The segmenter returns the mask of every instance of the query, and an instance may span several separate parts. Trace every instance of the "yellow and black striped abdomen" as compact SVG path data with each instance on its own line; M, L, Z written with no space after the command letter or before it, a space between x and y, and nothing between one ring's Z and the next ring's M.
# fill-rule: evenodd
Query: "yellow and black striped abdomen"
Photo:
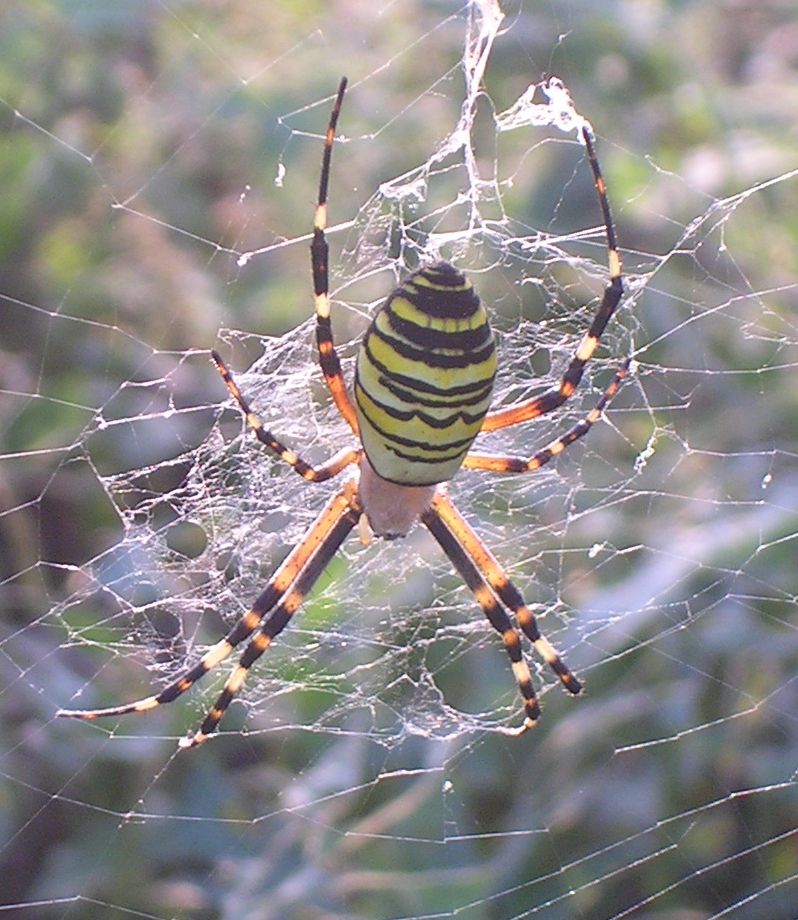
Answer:
M354 395L361 439L367 459L379 476L393 482L410 485L426 485L450 480L459 468L488 411L496 366L495 346L485 310L468 279L447 262L435 262L410 275L378 311L364 337L357 360Z

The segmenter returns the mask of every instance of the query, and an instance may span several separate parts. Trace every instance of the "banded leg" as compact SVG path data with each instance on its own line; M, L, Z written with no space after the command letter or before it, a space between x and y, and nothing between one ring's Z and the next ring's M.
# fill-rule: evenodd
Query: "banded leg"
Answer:
M538 417L559 407L573 394L581 379L585 366L595 352L601 337L623 294L622 267L606 189L590 131L584 126L582 134L592 172L601 210L607 242L610 283L605 289L599 308L588 331L583 337L570 363L558 385L536 397L512 406L489 413L484 420L481 431L496 430Z
M521 728L509 730L513 734L522 734L536 724L540 716L540 708L533 685L529 668L524 658L519 634L482 575L451 529L432 508L423 513L421 518L473 594L488 620L501 637L505 650L508 654L523 702L525 715Z
M320 366L328 388L340 413L347 422L355 435L359 434L355 409L347 392L339 358L334 345L331 323L329 293L329 250L325 235L327 223L327 201L332 151L337 124L348 80L344 77L341 81L327 128L320 179L318 200L314 218L311 258L316 319L316 334Z
M211 354L213 360L230 393L238 405L248 424L259 441L306 480L316 482L324 481L335 476L348 466L359 462L361 451L353 448L344 448L319 467L313 467L275 437L272 432L265 428L261 419L253 410L218 353L214 350Z
M578 439L582 438L601 417L606 405L614 396L628 372L631 359L628 359L616 373L595 407L567 433L557 438L528 458L473 453L466 456L462 467L503 473L523 473L537 470L552 460Z
M534 615L491 552L485 546L445 493L440 490L435 495L428 513L438 517L502 603L513 612L521 629L533 645L537 653L558 677L566 690L575 695L581 692L582 686L580 682L565 664L549 641L541 635Z
M321 556L336 529L356 505L356 485L351 481L330 500L305 535L278 568L251 608L236 624L226 636L207 651L200 661L157 694L120 706L89 710L60 709L56 715L87 720L144 712L173 701L187 691L201 678L225 659L239 643L245 640L258 628L264 617L286 594L314 559Z
M180 748L194 747L204 742L217 728L225 713L242 686L250 669L271 644L273 640L286 626L345 539L358 522L362 513L358 507L349 504L323 538L315 553L301 570L292 586L283 596L271 614L248 644L229 676L218 698L206 716L197 732L180 740Z

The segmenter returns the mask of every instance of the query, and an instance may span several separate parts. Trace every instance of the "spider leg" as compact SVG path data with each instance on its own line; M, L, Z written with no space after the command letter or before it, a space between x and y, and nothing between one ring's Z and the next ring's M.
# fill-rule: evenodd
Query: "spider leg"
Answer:
M231 373L215 349L211 354L213 360L230 393L238 405L248 424L259 441L306 480L316 482L324 481L335 476L348 466L359 462L361 451L352 447L343 449L319 467L313 467L275 437L264 425L261 419L252 409L248 401L239 388Z
M241 618L225 637L208 650L197 663L157 694L121 706L89 710L58 709L57 715L87 720L147 711L173 701L187 691L201 678L225 659L238 644L250 636L258 627L267 613L281 600L286 603L289 596L296 593L306 571L322 559L325 566L341 541L335 542L344 521L347 534L360 516L359 507L356 503L356 485L351 481L329 501L301 540L288 555L275 572L248 612Z
M580 342L572 359L558 385L536 397L511 406L488 413L482 427L482 431L496 430L538 417L559 407L573 394L581 379L585 366L594 354L601 337L623 294L622 267L606 189L590 131L585 127L582 132L602 214L607 243L610 283L605 289L600 305L589 329Z
M436 518L440 521L467 560L470 566L474 567L502 603L513 612L521 629L533 645L536 651L558 677L567 691L575 695L581 692L582 686L580 682L565 664L549 641L541 634L535 617L496 559L482 542L445 493L439 490L433 499L430 509L422 519L430 527L429 521ZM449 555L457 567L454 557Z
M327 130L323 155L318 198L313 227L313 239L311 245L311 258L316 319L316 333L320 366L328 388L340 413L347 422L355 435L358 435L358 425L354 406L348 394L339 359L334 344L331 323L329 293L329 249L325 234L327 223L327 201L332 151L337 124L348 80L344 77L340 82Z
M525 716L523 724L519 729L512 730L512 734L520 734L535 726L540 716L540 709L527 663L524 659L519 634L492 590L468 553L461 544L457 536L433 506L422 514L421 520L430 531L473 594L488 620L501 637L523 700Z
M354 486L351 482L350 498L346 498L346 491L342 491L336 498L344 498L346 507L341 509L317 545L313 554L298 573L290 589L283 595L271 614L246 647L238 662L231 672L218 698L206 716L197 732L182 739L179 743L180 748L194 747L204 742L217 728L229 706L241 688L251 667L266 650L274 639L286 626L345 539L358 522L362 512L354 497ZM315 524L308 536L315 530Z
M594 408L568 432L554 440L528 458L474 453L467 455L462 465L467 468L506 473L522 473L534 471L545 465L578 439L582 438L601 417L606 406L616 393L628 372L631 359L627 359L614 376L611 382Z

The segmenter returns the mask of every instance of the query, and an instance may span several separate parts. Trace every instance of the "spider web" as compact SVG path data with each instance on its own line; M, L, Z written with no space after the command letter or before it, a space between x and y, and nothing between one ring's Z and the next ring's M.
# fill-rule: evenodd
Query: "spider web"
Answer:
M0 627L1 760L0 915L24 918L239 918L794 917L796 913L796 429L796 165L788 96L796 78L789 43L798 22L779 4L731 5L532 4L331 4L328 9L243 1L118 4L47 0L0 10L4 202L0 238L3 351ZM113 705L149 694L205 651L243 612L333 489L306 484L252 443L207 357L217 346L261 416L309 461L322 460L348 440L314 362L308 247L324 127L341 72L351 79L334 154L330 202L334 323L348 377L359 334L393 283L426 258L442 255L466 270L491 310L502 361L496 402L517 401L557 380L592 317L607 279L606 246L585 153L563 106L533 88L547 72L560 73L595 133L620 239L628 292L576 396L557 414L485 439L482 448L529 455L592 409L622 359L634 356L634 372L592 433L535 476L459 473L449 492L537 611L544 630L588 688L574 701L533 661L544 712L539 729L517 740L500 733L520 720L517 693L501 644L426 533L364 547L351 537L291 624L255 668L212 743L178 755L175 742L200 721L226 676L224 665L176 703L146 715L88 724L53 719L57 707Z

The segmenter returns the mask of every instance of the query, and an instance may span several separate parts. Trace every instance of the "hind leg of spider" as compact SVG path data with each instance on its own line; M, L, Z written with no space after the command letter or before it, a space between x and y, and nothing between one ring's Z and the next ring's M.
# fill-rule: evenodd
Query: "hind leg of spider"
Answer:
M247 423L260 443L271 451L281 460L290 466L301 476L308 481L321 482L333 477L349 466L358 463L361 454L360 450L353 448L344 448L322 465L315 467L307 463L294 451L287 447L266 428L260 418L252 409L248 401L238 386L232 374L218 353L214 350L210 354L231 395L238 405Z
M443 492L439 490L434 498L428 515L439 519L451 538L451 542L458 546L470 565L474 567L504 605L513 612L521 629L533 645L537 653L557 676L566 690L575 695L581 692L583 686L567 666L553 646L540 632L535 617L496 559L482 542L451 501Z
M527 663L524 659L520 637L493 591L456 535L433 507L422 514L421 520L433 535L472 593L492 626L499 633L509 658L524 706L524 723L518 728L507 731L514 735L521 734L535 726L540 716L540 709Z
M245 640L258 628L264 617L285 595L306 568L328 543L342 519L356 507L356 485L350 481L327 504L301 540L282 562L250 609L223 639L217 643L195 664L157 694L130 703L108 708L83 710L61 709L56 715L87 720L144 712L175 700L189 689L201 678L225 659L239 643Z
M610 282L605 289L598 309L587 332L582 338L572 359L558 385L536 397L518 404L488 413L482 427L483 431L497 430L544 415L559 407L574 393L581 379L585 366L593 355L608 323L623 296L622 266L605 183L596 153L592 135L588 128L584 126L582 134L593 176L602 216L607 245Z
M629 370L631 359L627 359L618 371L598 402L590 412L571 429L563 435L557 438L528 458L474 453L467 454L462 467L503 473L522 473L535 471L545 465L568 448L573 443L587 434L592 427L601 417L607 405L617 392Z
M298 574L291 588L285 594L244 650L239 661L230 674L218 698L206 716L197 732L182 739L179 744L182 749L202 744L216 730L225 713L242 686L250 669L271 644L274 639L286 626L345 539L357 523L361 515L360 507L350 504L326 535L315 553Z

